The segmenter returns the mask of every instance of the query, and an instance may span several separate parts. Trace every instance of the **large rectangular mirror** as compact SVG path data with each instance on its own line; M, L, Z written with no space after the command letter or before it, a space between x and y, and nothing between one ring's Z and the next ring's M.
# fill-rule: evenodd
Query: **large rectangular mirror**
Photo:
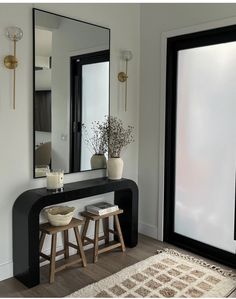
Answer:
M34 75L34 142L33 146L34 156L34 177L45 176L46 169L61 169L68 173L91 170L90 160L92 155L85 142L83 136L82 123L88 128L88 133L92 134L89 129L93 121L103 121L105 116L109 114L109 90L110 30L106 28L44 11L37 9L33 9L33 23Z

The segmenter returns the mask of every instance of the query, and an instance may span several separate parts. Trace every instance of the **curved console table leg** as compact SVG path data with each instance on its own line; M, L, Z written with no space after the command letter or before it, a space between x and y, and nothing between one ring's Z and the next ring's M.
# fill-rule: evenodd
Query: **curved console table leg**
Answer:
M21 282L28 287L37 286L40 282L39 255L39 215L41 210L47 206L75 200L101 194L111 192L115 192L114 200L124 212L120 218L120 222L126 246L133 247L137 245L138 239L138 189L136 183L131 180L126 179L122 179L118 181L113 181L106 178L100 178L91 180L83 181L67 184L65 184L63 192L57 193L52 193L43 188L29 190L21 194L14 203L13 210L13 253L14 275Z
M13 209L13 264L14 276L25 285L30 288L40 283L39 260L39 215L29 215L29 217L24 217L26 216L15 209Z
M137 194L134 194L134 191L128 190L121 190L115 192L115 197L114 201L119 207L120 208L124 210L124 213L120 214L119 217L121 227L125 244L126 246L130 247L134 247L137 245L138 239L138 199Z

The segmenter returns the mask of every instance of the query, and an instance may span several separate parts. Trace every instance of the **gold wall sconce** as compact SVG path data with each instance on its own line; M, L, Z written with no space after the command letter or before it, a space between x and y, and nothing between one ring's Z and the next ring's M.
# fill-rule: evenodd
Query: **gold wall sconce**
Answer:
M15 71L18 64L18 61L16 57L16 42L22 39L23 35L23 33L22 29L18 27L12 26L13 27L8 27L6 30L6 35L14 44L14 50L13 55L7 55L4 59L4 64L6 68L14 70L13 71L13 108L15 111L15 90L16 76Z
M126 64L126 71L124 72L120 72L118 75L118 80L123 83L125 83L125 111L127 111L127 89L128 73L128 61L130 61L132 59L133 55L131 51L129 50L124 50L121 52L121 56L122 60L124 60Z

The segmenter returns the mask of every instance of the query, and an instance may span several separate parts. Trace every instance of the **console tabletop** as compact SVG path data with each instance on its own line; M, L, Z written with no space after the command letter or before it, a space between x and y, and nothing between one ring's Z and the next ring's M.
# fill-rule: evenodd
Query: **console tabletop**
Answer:
M47 206L89 197L110 192L114 192L114 203L118 205L120 209L124 210L124 213L120 215L120 223L123 234L125 245L129 247L133 247L137 245L138 237L138 188L135 182L129 179L113 180L106 178L98 178L66 184L62 192L55 193L42 188L28 190L21 194L16 200L13 207L13 262L14 276L20 281L28 287L33 287L40 283L39 258L39 215L41 210Z

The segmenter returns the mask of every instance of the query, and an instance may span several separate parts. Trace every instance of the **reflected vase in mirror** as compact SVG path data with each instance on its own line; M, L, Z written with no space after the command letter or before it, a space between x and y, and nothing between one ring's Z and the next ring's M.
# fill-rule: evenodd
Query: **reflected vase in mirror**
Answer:
M84 124L82 125L83 131L82 129L83 135L83 140L89 151L93 154L90 160L92 170L93 169L97 169L106 168L106 159L105 155L108 149L108 139L107 132L104 125L105 125L105 121L102 122L100 120L92 122L91 126L89 127Z
M34 67L33 71L34 85L34 146L34 177L46 176L46 169L64 169L65 173L70 173L91 170L91 153L85 143L83 136L82 123L89 127L94 120L102 121L105 115L109 115L109 84L110 76L109 72L110 50L110 29L37 9L33 9L33 27L34 37L33 41L34 53Z
M107 166L107 162L106 158L104 154L95 154L91 157L90 161L91 165L91 167L93 170L97 169L106 168Z

